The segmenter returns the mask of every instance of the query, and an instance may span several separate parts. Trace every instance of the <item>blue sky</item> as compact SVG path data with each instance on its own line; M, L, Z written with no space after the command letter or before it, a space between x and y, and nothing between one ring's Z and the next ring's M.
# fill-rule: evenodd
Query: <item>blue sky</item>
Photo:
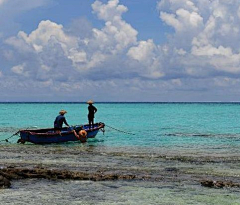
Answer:
M240 5L238 0L100 0L0 0L0 101L78 101L83 102L89 99L96 101L161 102L192 101L239 101L240 87L240 27Z

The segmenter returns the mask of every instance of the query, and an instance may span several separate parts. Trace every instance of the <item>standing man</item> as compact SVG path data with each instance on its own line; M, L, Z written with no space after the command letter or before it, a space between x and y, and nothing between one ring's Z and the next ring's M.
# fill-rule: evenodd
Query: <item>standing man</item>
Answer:
M65 114L68 112L64 110L62 110L59 112L59 116L57 116L54 122L54 129L56 132L60 132L61 128L62 130L63 123L69 127L69 126L64 115Z
M88 109L89 112L88 113L89 129L91 127L91 123L93 128L94 126L94 116L97 111L97 108L94 106L93 105L94 102L91 100L87 101L87 104L89 104Z

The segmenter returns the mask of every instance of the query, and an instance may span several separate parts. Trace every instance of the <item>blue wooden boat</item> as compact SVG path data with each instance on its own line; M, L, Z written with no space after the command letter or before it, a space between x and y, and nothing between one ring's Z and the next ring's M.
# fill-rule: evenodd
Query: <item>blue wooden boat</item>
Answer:
M22 143L29 142L36 144L41 144L60 143L72 141L80 141L84 142L84 140L80 139L82 138L73 133L79 133L79 131L84 130L85 130L87 135L85 141L89 138L94 138L100 130L104 132L104 130L105 124L100 122L95 124L90 129L88 124L86 125L77 125L69 127L66 127L62 128L60 132L58 132L54 131L54 128L36 129L28 130L19 130L20 136L20 140L19 138L18 143Z

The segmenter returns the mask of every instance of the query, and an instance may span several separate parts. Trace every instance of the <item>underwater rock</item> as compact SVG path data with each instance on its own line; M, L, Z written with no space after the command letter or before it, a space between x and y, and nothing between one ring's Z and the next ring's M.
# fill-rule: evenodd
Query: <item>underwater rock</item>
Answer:
M5 177L1 175L0 176L0 188L9 188L11 185L10 181Z
M169 168L165 168L164 170L170 172L178 172L180 170L178 168L172 167L167 167Z
M202 186L209 187L214 187L214 185L213 180L204 180L200 182Z
M202 186L213 188L217 188L232 187L240 187L240 183L234 183L231 181L221 181L207 180L203 180L200 182Z
M35 178L56 179L62 179L83 180L101 181L110 180L123 180L144 179L148 177L136 177L136 175L130 174L113 173L93 172L79 172L64 170L55 170L43 168L34 168L30 169L26 168L22 168L8 167L9 168L4 168L0 170L0 174L5 177L6 177L11 180L12 179L18 179Z

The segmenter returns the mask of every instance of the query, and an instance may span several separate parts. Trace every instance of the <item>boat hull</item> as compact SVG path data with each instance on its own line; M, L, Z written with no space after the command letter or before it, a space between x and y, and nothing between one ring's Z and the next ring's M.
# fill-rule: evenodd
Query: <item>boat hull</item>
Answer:
M90 129L88 125L78 125L67 128L62 128L61 133L56 133L53 128L42 129L34 130L20 130L20 137L19 142L23 143L28 142L30 142L36 144L43 144L58 143L62 143L72 141L79 141L79 140L75 135L73 131L74 130L75 130L77 134L80 130L85 130L87 133L87 139L90 138L94 138L101 129L104 129L104 123L96 123L93 128Z

